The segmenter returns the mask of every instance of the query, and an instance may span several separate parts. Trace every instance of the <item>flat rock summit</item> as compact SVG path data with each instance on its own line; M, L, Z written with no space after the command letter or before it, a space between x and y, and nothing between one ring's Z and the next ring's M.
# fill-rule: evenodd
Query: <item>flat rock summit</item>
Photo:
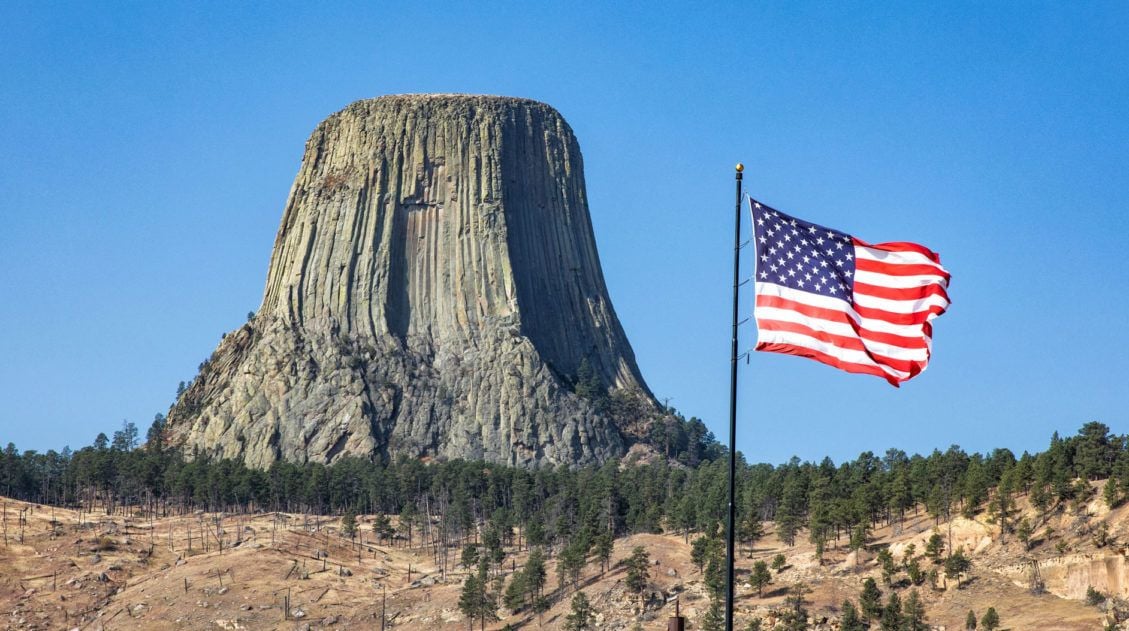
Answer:
M598 463L624 454L640 432L615 416L608 401L630 400L637 410L657 410L610 301L599 262L587 202L580 149L570 127L556 110L540 102L515 98L457 95L402 95L358 101L319 124L310 137L276 237L261 308L246 325L227 335L168 414L166 439L193 454L240 459L260 468L279 460L331 462L342 456L480 459L519 466Z

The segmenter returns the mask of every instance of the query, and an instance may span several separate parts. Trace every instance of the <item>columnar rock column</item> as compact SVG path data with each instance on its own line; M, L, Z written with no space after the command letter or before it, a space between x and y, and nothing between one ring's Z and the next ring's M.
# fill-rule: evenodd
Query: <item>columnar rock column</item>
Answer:
M343 455L481 459L515 465L599 462L623 454L629 441L621 427L572 390L583 362L607 391L631 390L649 406L654 406L607 294L589 218L579 146L565 120L548 105L523 99L454 95L408 95L356 102L319 125L310 138L275 241L262 305L253 322L227 336L169 415L169 438L194 453L239 458L261 468L278 459L329 462Z

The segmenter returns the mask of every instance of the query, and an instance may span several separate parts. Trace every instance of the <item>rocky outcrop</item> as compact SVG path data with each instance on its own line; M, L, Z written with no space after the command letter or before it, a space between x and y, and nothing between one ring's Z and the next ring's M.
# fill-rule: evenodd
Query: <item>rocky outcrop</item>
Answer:
M276 238L261 309L249 324L228 335L169 414L168 438L191 453L238 458L262 468L278 459L329 462L343 455L481 459L515 465L596 463L625 453L631 434L593 403L591 384L599 394L629 392L646 407L654 406L607 294L589 219L580 148L566 121L550 106L529 100L485 96L409 95L356 102L319 125L310 138ZM590 373L580 396L573 391L580 372Z

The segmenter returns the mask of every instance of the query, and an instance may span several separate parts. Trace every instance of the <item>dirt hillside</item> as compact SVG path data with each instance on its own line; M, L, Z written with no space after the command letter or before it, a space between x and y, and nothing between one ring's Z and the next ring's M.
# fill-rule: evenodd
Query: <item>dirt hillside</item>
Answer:
M0 629L379 629L383 610L386 629L465 629L469 624L457 605L467 570L457 565L458 550L452 552L445 572L437 563L434 549L401 541L377 541L371 528L373 516L360 516L356 542L342 536L340 517L274 513L243 515L194 513L148 520L141 513L104 515L1 500L3 536L0 542ZM739 629L758 616L771 628L791 586L802 581L811 589L809 609L813 628L837 629L839 607L846 597L856 601L864 579L873 576L886 594L895 589L903 599L915 588L925 604L929 623L934 629L963 630L966 613L996 607L1004 628L1073 631L1101 630L1117 614L1115 597L1098 606L1085 604L1088 589L1119 598L1129 597L1129 569L1124 550L1129 541L1129 507L1110 511L1097 499L1087 506L1039 519L1021 500L1020 509L1036 524L1030 550L1013 534L1003 535L986 515L938 523L921 512L900 523L877 528L860 558L847 552L846 537L827 546L821 563L803 531L791 548L770 533L750 550L740 549L737 613ZM678 602L689 629L698 629L708 604L703 576L690 560L691 547L682 533L632 536L616 540L610 569L603 573L594 559L584 568L579 585L592 603L598 629L664 629ZM912 588L902 572L886 586L875 555L885 547L900 561L911 542L919 556L934 531L969 553L973 566L959 586L942 576ZM544 615L498 609L499 620L485 628L563 629L573 589L567 586ZM626 589L623 560L635 546L644 546L651 555L650 584L643 600ZM780 553L787 561L761 596L745 582L755 560L770 561ZM509 547L502 572L504 578L523 565L528 551ZM548 592L559 590L554 558L547 563ZM921 556L925 570L936 566ZM1032 589L1035 576L1043 589Z

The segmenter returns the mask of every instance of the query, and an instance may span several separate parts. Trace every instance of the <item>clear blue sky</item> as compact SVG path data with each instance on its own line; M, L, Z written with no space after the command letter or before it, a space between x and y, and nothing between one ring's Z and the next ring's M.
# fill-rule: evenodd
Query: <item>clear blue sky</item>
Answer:
M968 449L1042 450L1054 430L1071 434L1086 420L1100 420L1124 434L1129 406L1129 266L1129 42L1129 6L1124 3L773 3L705 9L651 2L596 9L565 3L362 3L312 8L306 3L4 3L0 8L0 264L0 443L41 450L83 445L129 418L144 429L221 339L258 307L273 239L305 139L319 121L357 99L404 92L472 92L530 97L555 105L576 130L584 155L592 216L611 296L652 390L688 416L701 416L723 441L727 434L733 163L744 161L749 191L781 210L876 241L913 240L939 251L953 275L951 311L936 322L934 363L899 391L876 378L844 374L804 359L759 353L741 367L738 446L752 460L843 458L896 445L913 453L957 443ZM746 324L741 347L752 347L756 330Z

